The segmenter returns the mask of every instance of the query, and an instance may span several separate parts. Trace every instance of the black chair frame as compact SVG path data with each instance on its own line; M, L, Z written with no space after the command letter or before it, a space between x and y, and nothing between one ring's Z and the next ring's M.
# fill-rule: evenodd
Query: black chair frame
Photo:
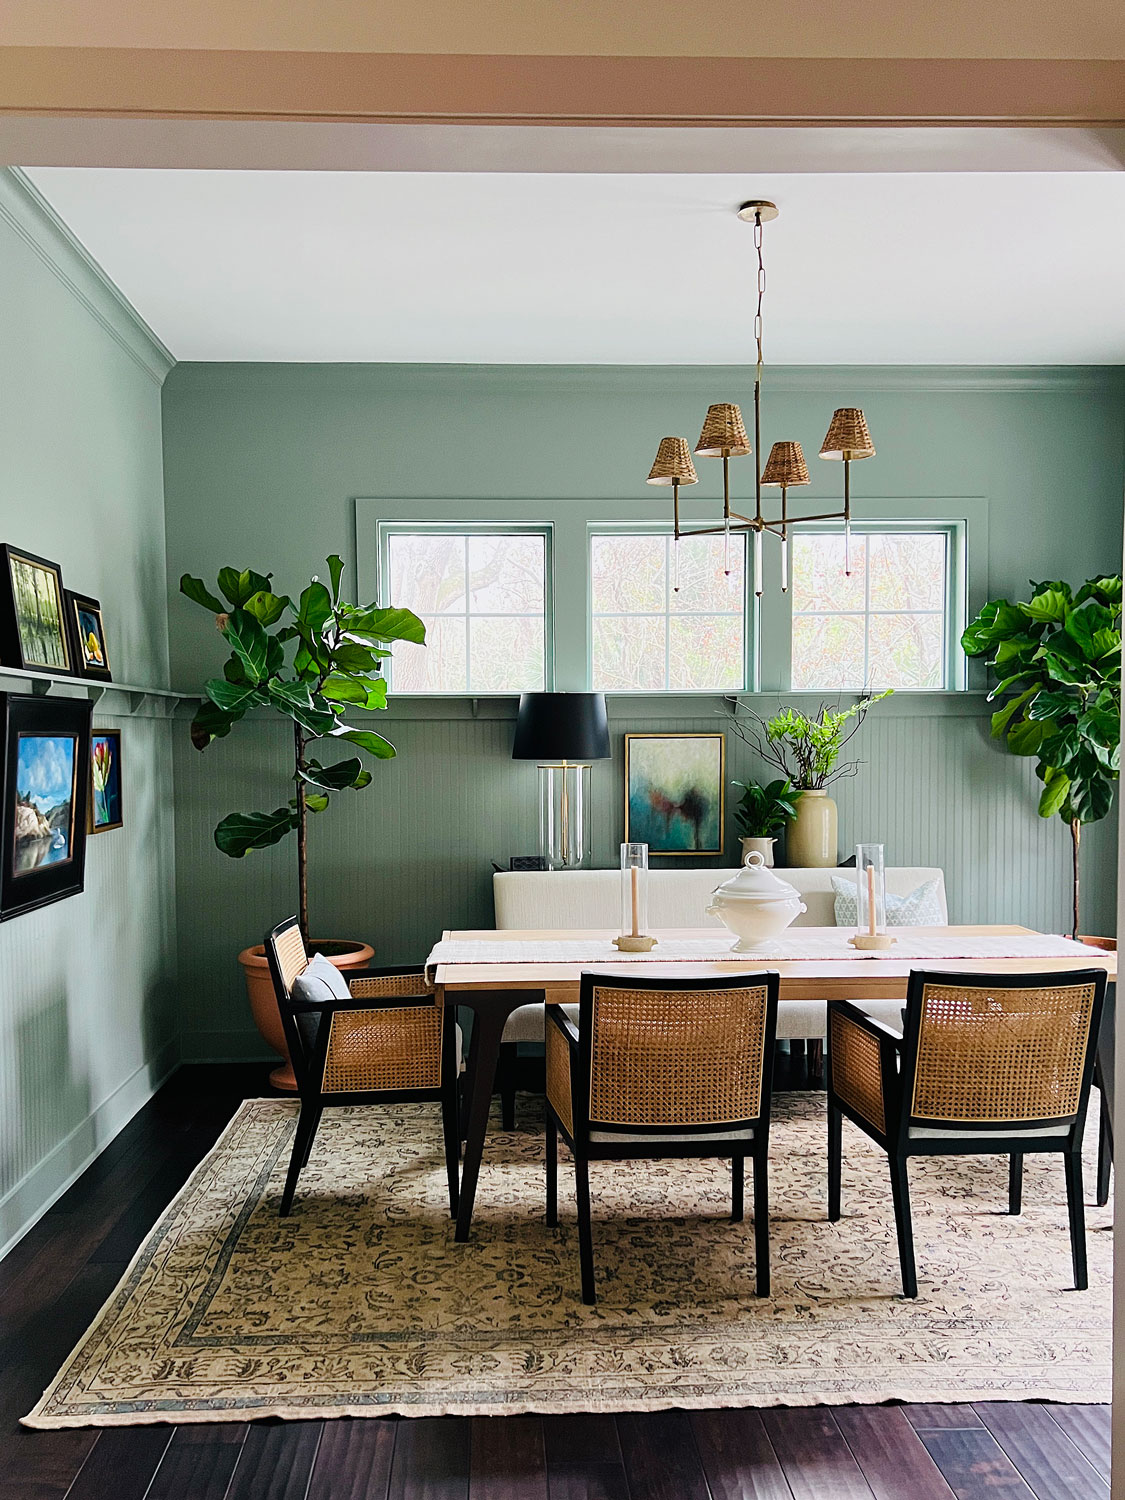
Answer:
M1081 1162L1081 1150L1106 985L1105 970L1095 969L1027 974L984 974L912 970L902 1034L869 1016L851 1001L829 1001L829 1010L844 1014L877 1040L886 1129L881 1132L835 1092L830 1044L828 1051L828 1219L834 1223L841 1218L842 1118L846 1117L888 1153L904 1299L918 1297L907 1166L910 1157L997 1154L1009 1156L1008 1212L1015 1216L1022 1211L1023 1156L1047 1152L1063 1156L1075 1289L1086 1290L1088 1282ZM946 984L997 990L1054 987L1062 983L1095 985L1077 1114L1056 1119L994 1122L965 1121L974 1138L964 1140L911 1137L911 1127L957 1128L956 1123L911 1115L908 1106L908 1090L912 1089L920 1038L923 990L929 984ZM1022 1133L1066 1124L1066 1134L1039 1136ZM988 1134L987 1146L979 1138Z
M756 1295L766 1297L770 1292L768 1174L768 1152L779 986L778 973L734 974L717 978L661 978L584 972L581 977L578 1029L559 1004L546 1004L546 1024L559 1030L570 1048L572 1132L547 1099L546 1126L547 1225L557 1227L558 1139L560 1135L574 1157L582 1296L584 1304L596 1303L588 1162L680 1158L730 1158L732 1166L731 1221L743 1222L745 1163L749 1156L753 1166ZM716 1140L716 1125L627 1126L620 1123L591 1121L589 1111L594 989L611 983L630 990L665 990L702 991L766 985L768 994L763 1045L763 1071L759 1115L751 1119L722 1123L733 1132L755 1127L753 1140ZM662 1146L649 1139L632 1146L624 1142L601 1142L590 1139L593 1130L623 1134L683 1136L693 1133L712 1137L698 1145L673 1140Z
M324 1108L342 1106L429 1102L441 1103L450 1217L456 1219L459 1201L460 1135L456 1027L451 1013L443 1017L440 1072L442 1082L438 1088L344 1092L324 1092L321 1086L330 1045L332 1016L341 1013L410 1008L437 1003L433 994L382 996L355 996L314 1003L299 1003L286 990L274 946L276 939L297 924L296 917L279 924L266 935L265 949L296 1079L301 1106L279 1215L289 1215L300 1174L307 1164ZM345 971L347 982L418 974L418 964ZM311 1016L317 1023L310 1045L298 1021L301 1016Z

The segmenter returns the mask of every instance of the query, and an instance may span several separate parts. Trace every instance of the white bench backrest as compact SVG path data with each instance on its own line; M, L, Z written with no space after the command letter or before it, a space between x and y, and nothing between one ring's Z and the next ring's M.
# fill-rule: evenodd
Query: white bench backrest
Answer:
M620 873L612 869L556 872L500 872L493 874L496 929L584 930L616 927L620 919ZM716 887L735 873L734 869L650 870L649 891L649 926L655 929L721 926L705 910ZM808 868L778 869L778 875L797 889L808 908L795 925L835 926L832 875L855 880L855 870ZM925 882L937 878L943 914L948 921L943 870L924 867L888 867L885 876L889 893L904 896Z

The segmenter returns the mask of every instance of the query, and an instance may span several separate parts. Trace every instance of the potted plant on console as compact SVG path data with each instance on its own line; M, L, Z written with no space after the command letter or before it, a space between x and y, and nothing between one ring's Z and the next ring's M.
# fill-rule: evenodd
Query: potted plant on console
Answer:
M731 716L731 728L767 763L780 771L797 795L796 814L788 826L786 856L790 867L834 867L837 863L837 807L826 788L837 779L857 773L858 761L839 763L842 750L860 728L871 705L890 695L890 691L863 696L847 708L821 705L814 717L790 707L767 720L744 704L737 704Z
M343 940L309 940L307 858L308 816L326 810L333 792L364 789L373 778L358 754L326 764L309 749L335 741L380 761L395 756L395 748L378 733L347 724L340 715L348 709L384 710L388 688L380 670L394 640L425 644L423 621L406 609L353 606L340 597L342 560L334 555L327 560L330 588L315 577L296 601L272 591L272 575L226 567L218 574L218 597L197 578L184 574L180 592L212 613L230 652L221 675L204 683L205 698L191 724L191 742L202 752L254 709L273 710L293 725L292 797L271 812L232 812L213 831L219 851L235 859L296 833L296 883L300 926L305 941L343 969L365 967L374 953L369 945ZM286 1060L270 1077L276 1088L296 1088L263 948L257 944L240 953L254 1019L265 1041Z
M753 850L762 853L767 868L774 866L774 846L777 837L796 816L801 793L793 787L787 776L763 786L755 782L741 783L736 781L731 784L741 789L742 794L734 810L734 816L741 838L743 861Z

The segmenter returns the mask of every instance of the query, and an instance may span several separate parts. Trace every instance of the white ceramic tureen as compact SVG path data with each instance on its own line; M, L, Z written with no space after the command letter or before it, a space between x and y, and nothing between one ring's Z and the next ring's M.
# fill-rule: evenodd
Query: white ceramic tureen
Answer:
M741 871L714 890L707 914L718 917L738 939L731 951L746 953L760 951L763 945L784 931L806 908L797 890L766 868L763 855L756 850L748 852Z

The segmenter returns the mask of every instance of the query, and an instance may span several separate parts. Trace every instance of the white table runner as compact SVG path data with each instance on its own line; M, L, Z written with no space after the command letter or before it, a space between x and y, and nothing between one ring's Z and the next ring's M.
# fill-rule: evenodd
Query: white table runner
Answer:
M892 948L878 951L857 950L848 943L853 929L807 927L794 930L749 952L733 953L734 937L722 931L713 937L661 939L649 954L622 953L608 940L599 937L531 940L451 939L439 942L428 955L427 968L442 964L614 964L735 961L868 960L931 960L1081 957L1096 966L1099 951L1061 936L1038 934L974 935L923 929L898 928Z

